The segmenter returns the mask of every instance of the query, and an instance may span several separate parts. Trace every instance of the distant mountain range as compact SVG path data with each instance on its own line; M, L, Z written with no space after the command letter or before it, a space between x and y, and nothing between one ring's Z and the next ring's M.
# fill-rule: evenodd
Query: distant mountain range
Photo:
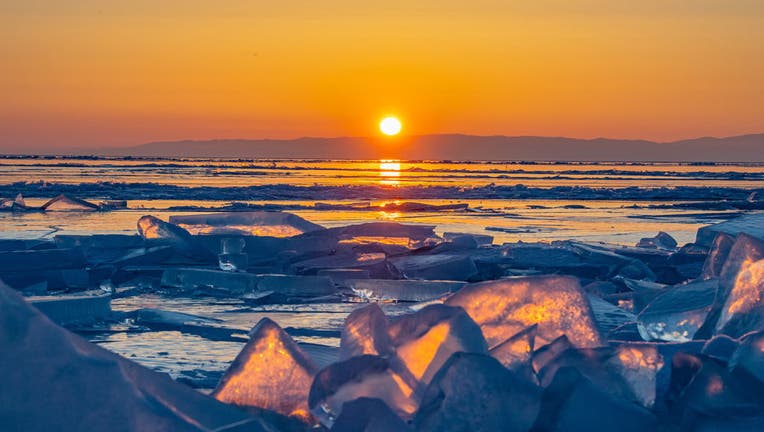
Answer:
M707 137L669 142L656 142L644 140L594 139L580 139L560 137L518 136L482 136L449 134L445 135L427 135L389 138L353 137L323 138L309 137L285 140L267 139L250 140L240 139L228 139L197 141L193 140L154 142L132 147L99 150L96 154L115 156L261 158L338 159L398 159L421 160L513 160L536 161L635 161L700 162L764 162L764 134L753 134L721 138Z

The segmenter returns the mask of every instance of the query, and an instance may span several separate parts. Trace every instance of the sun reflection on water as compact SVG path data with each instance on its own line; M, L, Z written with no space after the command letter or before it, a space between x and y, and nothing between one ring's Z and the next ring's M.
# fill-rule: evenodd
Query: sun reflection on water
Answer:
M379 161L380 184L385 185L396 186L400 184L398 177L400 177L400 173L401 165L398 160L383 160L385 159Z

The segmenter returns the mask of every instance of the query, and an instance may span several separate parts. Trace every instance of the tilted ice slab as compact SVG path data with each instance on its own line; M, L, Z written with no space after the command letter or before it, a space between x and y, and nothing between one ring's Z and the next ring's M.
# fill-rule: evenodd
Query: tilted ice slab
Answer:
M218 400L240 406L250 406L269 409L288 416L293 416L307 421L310 417L307 401L311 384L317 368L290 337L275 322L264 317L252 330L250 339L231 365L212 394Z
M395 353L388 331L388 320L384 313L375 302L367 306L354 310L346 319L341 333L340 348L340 358L344 360L352 357L366 354L370 355L389 356Z
M406 280L366 279L360 279L358 280L348 280L347 284L357 296L369 300L381 301L390 300L410 302L414 302L427 301L441 298L456 291L465 285L465 282L455 281Z
M313 231L325 229L320 226L291 213L283 212L252 211L250 212L227 212L193 215L171 216L169 222L176 224L194 234L238 234L259 236L288 237Z
M0 285L0 369L13 372L4 376L4 391L0 391L0 415L3 430L36 431L206 431L240 427L255 431L276 431L273 427L234 408L223 404L184 385L172 381L168 376L154 372L95 345L57 326L29 305L17 293Z
M95 204L76 198L61 194L41 206L42 211L95 211L99 210L99 206Z
M399 257L390 259L390 261L405 278L412 279L441 280L467 281L478 272L476 265L468 254L439 254L429 255L424 254Z
M716 327L717 332L734 337L739 337L748 332L764 329L764 258L750 263L744 263L741 267L734 284L722 308Z
M140 218L137 223L138 232L144 239L151 240L160 240L164 243L170 244L180 253L198 259L217 262L217 257L198 240L185 230L173 224L165 222L151 215L147 215Z
M756 238L764 240L764 214L748 214L731 220L700 228L697 233L696 239L696 243L706 246L711 246L718 233L724 233L732 236L736 236L741 233L746 233Z
M531 276L504 279L467 285L446 300L446 305L462 307L480 327L490 347L497 345L531 325L538 324L536 346L542 346L564 334L577 347L599 347L603 342L596 324L586 295L574 278L562 276Z
M487 354L487 344L478 325L460 308L437 304L425 307L415 313L398 317L389 324L388 333L397 354L392 366L406 378L412 379L419 383L416 390L418 395L422 389L421 387L428 384L434 375L454 352L469 352Z
M724 264L729 254L731 249L735 242L735 238L726 233L720 232L714 240L707 255L700 277L704 279L719 277L721 273Z
M741 272L744 268L755 262L764 258L764 240L759 239L741 232L737 237L729 252L721 269L719 277L721 290L720 295L722 300L727 296L734 287Z
M638 328L641 336L646 340L654 340L674 342L686 342L692 340L695 334L703 324L712 308L717 294L718 286L718 280L714 279L692 282L687 284L674 286L658 296L644 308L637 318Z

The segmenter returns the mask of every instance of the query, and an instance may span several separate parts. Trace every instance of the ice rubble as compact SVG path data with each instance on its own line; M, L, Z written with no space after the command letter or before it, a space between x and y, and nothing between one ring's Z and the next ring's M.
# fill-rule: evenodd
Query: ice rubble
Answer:
M324 229L319 225L312 223L294 214L282 212L252 211L250 212L222 212L207 214L176 216L171 216L169 222L178 225L193 234L235 234L261 236L288 237L304 233Z
M586 298L576 279L570 277L552 276L532 276L511 278L468 285L457 292L446 301L447 305L462 307L479 324L491 348L531 325L538 324L538 332L536 336L536 345L541 346L564 334L577 347L593 347L602 345L603 341L595 324L589 303Z
M143 290L170 296L212 295L251 302L341 302L340 293L368 301L416 301L421 303L390 305L396 311L387 316L376 302L358 308L348 316L340 333L340 348L295 343L272 320L261 321L214 393L218 398L263 415L257 420L206 399L199 399L246 422L287 421L267 409L301 420L306 428L317 422L334 430L487 430L503 425L515 430L688 430L720 427L719 418L735 418L728 423L742 428L760 424L764 371L762 285L764 278L764 240L742 232L719 235L707 245L691 244L678 249L661 234L635 247L573 241L495 246L471 235L447 234L440 240L429 227L379 223L316 230L285 238L231 234L192 235L179 226L148 216L139 221L139 236L58 236L54 242L0 242L0 277L14 282L14 287L27 293L68 289L70 297L54 296L58 306L73 300L69 315L80 318L86 309L73 292L100 286L115 294ZM213 340L240 340L222 323L191 315L145 309L116 314L150 330L171 329ZM184 402L192 417L201 402ZM216 269L225 259L236 264L224 271ZM17 334L3 320L5 334ZM217 229L233 222L223 217ZM290 216L266 216L278 222ZM119 364L129 362L109 354ZM163 421L179 417L169 413Z
M272 410L287 416L293 416L305 421L310 419L307 402L308 393L317 368L290 337L275 323L268 318L264 318L251 330L250 339L231 365L212 394L218 400L240 406L250 406Z
M0 285L0 368L5 371L4 390L0 392L0 416L4 430L16 431L164 431L168 430L183 431L235 430L239 427L254 431L276 431L274 427L263 420L246 414L173 381L165 375L154 372L90 343L58 327L29 305L9 288Z

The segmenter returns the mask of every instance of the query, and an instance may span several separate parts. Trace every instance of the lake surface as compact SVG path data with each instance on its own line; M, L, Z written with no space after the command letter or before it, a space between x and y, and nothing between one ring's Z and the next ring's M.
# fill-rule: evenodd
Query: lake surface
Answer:
M764 188L764 164L590 163L449 162L445 161L351 161L168 159L42 157L38 158L0 157L0 194L9 199L22 192L29 205L40 205L62 191L87 200L127 199L127 210L89 213L0 213L0 237L44 238L60 233L135 233L135 221L145 213L167 218L170 214L191 214L223 208L235 203L291 211L309 220L327 226L382 220L436 225L436 232L460 231L495 235L495 242L549 240L575 238L629 244L663 229L682 242L692 241L696 228L717 219L733 216L736 212L727 208L712 212L680 207L682 203L746 196L751 191ZM434 205L468 203L469 211L403 212L313 209L315 202L347 205L361 200L375 206L390 202L415 201Z

